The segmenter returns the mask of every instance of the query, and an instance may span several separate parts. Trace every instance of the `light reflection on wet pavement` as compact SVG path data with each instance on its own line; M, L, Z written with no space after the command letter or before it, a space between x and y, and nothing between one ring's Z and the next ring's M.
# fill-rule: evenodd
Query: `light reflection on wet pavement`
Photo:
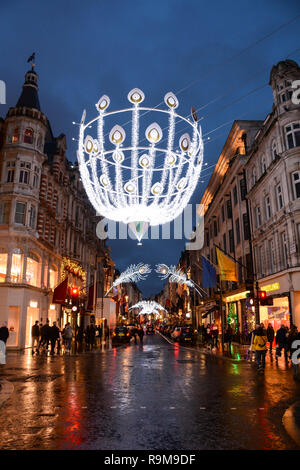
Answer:
M169 344L157 334L146 338L143 346L131 344L123 348L74 356L54 357L32 357L29 352L8 354L6 366L2 367L1 376L12 382L15 388L11 398L0 408L0 449L102 449L109 450L126 449L170 450L233 449L297 449L296 445L287 434L281 423L282 416L289 405L300 399L300 385L293 382L291 370L286 370L285 364L267 363L265 377L258 376L254 366L244 361L238 363L210 357Z

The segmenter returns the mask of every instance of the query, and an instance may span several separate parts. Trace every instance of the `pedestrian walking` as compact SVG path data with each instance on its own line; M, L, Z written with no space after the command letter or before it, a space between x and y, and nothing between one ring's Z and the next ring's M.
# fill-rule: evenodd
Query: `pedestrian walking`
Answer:
M70 354L72 341L73 335L73 330L69 322L68 322L65 327L64 330L64 337L66 344L66 351L69 355Z
M284 350L285 361L288 362L288 355L287 351L288 347L287 340L287 332L286 328L284 324L283 323L278 331L277 329L276 338L276 356L275 354L276 361L278 361L278 357L281 357L281 352L283 348Z
M39 321L37 320L31 329L32 345L32 356L35 353L34 348L36 345L36 352L38 355L39 349L39 338L40 334Z
M85 330L84 337L85 335L85 340L86 350L89 350L90 348L90 325L87 325L86 329Z
M3 322L1 327L0 328L0 364L4 365L5 363L6 365L6 343L9 336L9 331L7 327L7 323L5 322Z
M256 356L256 360L259 372L264 372L265 366L265 359L267 348L267 337L263 328L260 326L257 331L254 337L253 343L255 351Z
M272 359L272 351L273 343L275 335L275 332L273 327L269 322L266 332L267 337L269 344L269 353Z
M209 324L207 324L206 331L206 340L207 346L208 348L212 346L212 334L211 325Z
M212 347L218 347L218 337L219 331L218 326L215 321L216 320L213 320L212 329Z
M55 320L52 327L50 327L50 331L49 333L51 345L51 349L50 354L53 355L54 355L55 351L54 352L55 348L56 342L59 338L59 329L57 326Z
M102 340L102 334L103 334L101 325L99 323L98 328L98 334L99 342L99 346L101 346Z
M41 333L41 344L44 349L45 347L46 353L48 350L48 348L50 340L51 332L51 328L49 322L49 320L47 320L45 325L43 325Z
M92 351L95 344L95 338L96 330L94 324L91 324L90 327L90 341L91 349Z
M255 356L256 358L255 353L254 339L260 326L259 324L256 324L255 328L250 334L250 346L249 350L250 354L250 360L252 360L254 354L254 358Z
M140 341L141 345L143 343L144 331L142 327L141 326L137 329L139 330L137 331Z
M232 341L233 331L230 325L229 325L226 330L225 332L224 339L224 343L227 344L227 349L230 354L231 352L231 345Z

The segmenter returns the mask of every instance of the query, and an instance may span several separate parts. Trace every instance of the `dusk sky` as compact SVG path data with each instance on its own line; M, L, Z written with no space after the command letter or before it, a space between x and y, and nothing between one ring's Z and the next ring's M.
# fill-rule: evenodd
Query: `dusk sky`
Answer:
M55 135L66 133L68 146L67 159L76 161L76 144L71 137L77 138L78 127L72 125L72 121L79 121L84 107L89 118L96 117L95 104L104 93L111 97L110 109L118 109L127 105L127 93L134 87L140 87L146 95L145 106L155 106L162 101L166 92L173 91L180 101L179 113L187 116L192 105L199 110L197 115L205 117L202 122L203 134L209 133L211 140L205 143L203 173L191 202L199 203L234 119L263 119L272 108L272 93L268 84L271 67L279 61L288 58L300 62L300 6L297 0L251 0L206 2L199 0L138 0L56 1L49 2L11 0L0 5L0 48L1 52L0 79L7 83L7 105L0 105L0 116L4 118L9 107L14 106L21 92L25 72L29 69L27 58L36 51L36 70L39 76L39 95L42 111L47 115ZM141 247L133 239L122 241L110 241L111 254L119 270L124 270L130 264L139 262L176 264L184 246L185 240L146 240ZM154 274L138 285L145 296L159 292L164 285Z

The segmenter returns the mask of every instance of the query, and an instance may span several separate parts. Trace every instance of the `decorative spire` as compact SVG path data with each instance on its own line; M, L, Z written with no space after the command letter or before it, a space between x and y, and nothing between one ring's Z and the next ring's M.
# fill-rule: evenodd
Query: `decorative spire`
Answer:
M32 69L27 72L25 76L25 81L23 87L22 92L18 101L15 107L23 107L32 108L40 110L40 106L38 94L38 76L34 69L35 65L33 61L35 58L35 52L28 58L27 63L32 62Z

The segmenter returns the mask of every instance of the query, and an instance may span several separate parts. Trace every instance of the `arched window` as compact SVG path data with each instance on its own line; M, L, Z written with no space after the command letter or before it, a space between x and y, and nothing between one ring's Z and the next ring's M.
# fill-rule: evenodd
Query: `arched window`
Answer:
M49 269L49 288L54 289L57 283L57 270L56 266L52 265L51 265Z
M21 281L22 277L23 263L23 253L21 249L17 248L16 247L13 251L12 255L11 276L11 281L16 283Z
M31 144L33 144L33 136L34 134L32 129L30 128L26 128L24 134L24 143Z
M274 161L278 155L277 148L277 144L275 138L272 142L271 147L271 153L272 161Z
M27 283L34 286L39 287L40 283L40 267L39 258L33 253L31 251L27 257L26 278Z

